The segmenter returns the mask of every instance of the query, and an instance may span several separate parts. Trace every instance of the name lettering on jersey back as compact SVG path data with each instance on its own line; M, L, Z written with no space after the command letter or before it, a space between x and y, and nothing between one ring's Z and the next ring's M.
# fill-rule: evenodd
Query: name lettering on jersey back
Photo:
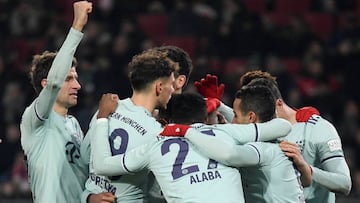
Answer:
M190 177L190 184L203 182L208 181L210 181L216 179L220 179L221 177L220 172L216 170L214 171L210 171L204 172L193 174Z
M130 126L136 130L139 134L144 135L147 133L147 130L137 122L130 118L122 115L116 112L114 113L110 116L110 117L118 120Z
M105 191L110 192L114 194L115 194L117 189L115 186L110 183L110 181L103 177L101 177L92 173L90 175L91 180L95 182L95 184L101 188L107 190Z

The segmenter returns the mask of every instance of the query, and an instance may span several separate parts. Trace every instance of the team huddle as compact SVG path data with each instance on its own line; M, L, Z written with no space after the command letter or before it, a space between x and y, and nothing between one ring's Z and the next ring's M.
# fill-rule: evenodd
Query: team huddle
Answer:
M90 122L88 132L84 135L76 118L68 114L68 109L76 105L78 93L81 88L76 70L77 63L74 54L83 36L82 31L88 20L88 16L92 11L92 3L85 1L74 2L74 20L69 32L59 51L55 53L47 52L34 56L30 73L32 83L39 96L24 111L21 124L21 143L25 154L33 199L35 203L52 202L65 203L104 203L115 202L120 203L171 202L175 203L198 202L232 202L236 203L281 202L335 203L335 193L348 194L351 188L351 181L349 169L344 157L340 137L332 124L320 116L319 112L313 107L306 107L296 110L288 106L283 99L274 76L258 70L248 72L239 78L242 87L236 92L232 108L221 102L225 86L219 83L216 75L207 75L200 81L194 82L197 92L183 92L193 68L189 55L183 49L173 46L163 46L151 48L134 56L128 65L132 96L121 100L116 94L105 93L99 102L99 107Z

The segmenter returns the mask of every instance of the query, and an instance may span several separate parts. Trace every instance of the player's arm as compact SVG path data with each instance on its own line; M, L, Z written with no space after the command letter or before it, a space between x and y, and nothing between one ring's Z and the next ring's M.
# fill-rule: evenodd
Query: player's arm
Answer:
M350 193L351 187L351 180L349 168L346 162L344 157L340 138L334 126L327 121L318 123L314 127L312 132L310 136L318 139L319 141L314 144L319 153L321 164L321 168L319 168L312 166L313 172L313 180L318 183L325 187L334 192L338 192L346 195Z
M282 137L289 133L291 129L291 124L287 121L283 119L277 118L265 123L247 124L226 124L217 126L221 130L225 133L232 137L240 144L244 144L249 142L260 141L266 141L273 140L277 138ZM213 146L215 148L219 148L219 144L223 144L226 145L223 140L214 136L204 136L200 133L196 131L191 130L185 134L185 137L196 146L199 148L205 149L209 146Z
M108 116L115 111L118 105L118 95L108 93L103 95L99 103L99 110L97 115L97 119L95 128L95 132L91 139L91 152L93 159L93 165L95 173L100 175L111 176L124 174L128 173L132 173L136 169L141 169L145 167L147 159L147 149L143 150L139 147L135 149L130 151L126 154L121 154L114 156L112 156L110 145L108 139L109 135L109 131Z
M341 193L345 195L349 195L351 188L351 183L350 172L347 164L344 158L338 158L340 159L336 159L330 160L322 164L322 169L312 166L311 166L313 173L312 177L314 181L329 189L330 191L335 192Z
M91 149L93 158L93 162L94 172L99 175L112 176L124 174L130 174L142 169L146 166L148 158L148 145L143 145L128 151L124 154L112 156L108 139L108 118L101 118L97 120L95 130L95 135L91 142Z
M205 136L201 133L193 129L189 129L184 136L191 142L203 153L210 158L214 159L227 165L238 166L242 163L250 165L254 165L260 159L256 159L257 155L252 153L257 152L251 147L254 145L246 146L246 147L238 145L228 143L219 138L215 136ZM287 121L283 119L274 119L266 123L252 124L241 125L239 124L227 124L222 126L221 129L230 136L234 137L238 142L238 143L243 144L248 142L272 140L280 137L284 136L290 132L291 128L291 124ZM247 156L239 156L239 153L243 153ZM256 158L248 159L249 156L255 157ZM245 157L245 161L241 160ZM246 162L250 160L250 163Z
M260 158L259 151L252 145L238 145L234 143L229 143L224 141L220 139L215 136L205 136L200 132L192 128L187 131L185 135L186 138L191 138L188 140L194 144L201 153L207 157L215 160L223 164L235 167L252 166L257 164L260 162ZM196 139L200 137L202 139ZM191 139L195 137L195 139Z
M222 102L221 101L219 108L217 110L225 117L226 121L231 122L233 120L234 116L234 114L233 109L228 106Z
M223 164L234 167L245 167L254 166L260 164L262 160L261 160L264 156L260 154L263 154L262 150L255 145L250 143L247 144L243 145L235 145L219 146L219 150L221 148L223 152L215 154L209 154L209 158L213 159Z
M262 123L244 124L229 124L226 126L227 132L230 136L232 136L235 140L241 144L244 144L250 142L265 141L269 141L286 136L291 130L291 124L287 120L280 118L276 118L266 122Z
M56 100L58 94L67 76L69 70L70 70L75 51L81 40L83 36L82 30L86 23L87 23L88 15L92 10L92 3L84 1L74 3L74 18L72 27L69 32L64 42L56 56L49 71L46 81L46 85L40 93L38 98L36 99L33 112L35 117L32 120L32 126L42 125L41 124L44 120L48 118L48 116L51 111Z
M229 144L218 146L217 149L210 149L206 151L202 150L200 151L210 158L215 160L223 164L234 167L243 167L254 166L260 164L262 156L263 157L264 157L262 152L260 148L256 147L256 145L249 143L248 144L242 145ZM212 151L213 152L208 152L208 151Z

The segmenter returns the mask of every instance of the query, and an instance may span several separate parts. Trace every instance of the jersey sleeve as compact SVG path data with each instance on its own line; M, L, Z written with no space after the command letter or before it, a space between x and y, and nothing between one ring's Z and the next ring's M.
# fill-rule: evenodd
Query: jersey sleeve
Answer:
M238 145L234 143L225 142L225 141L215 136L205 136L200 132L194 129L189 129L186 134L186 137L202 154L223 164L235 167L246 166L250 166L258 164L260 161L260 153L255 146L251 145Z
M98 175L112 176L124 174L129 174L140 170L146 167L149 159L148 158L149 151L148 149L149 145L147 144L140 146L128 151L124 154L112 156L110 146L108 139L108 119L98 119L96 123L95 133L91 140L91 148L93 159L93 165L95 173L100 174Z
M226 157L214 157L213 159L223 164L235 167L246 167L258 165L261 163L263 156L264 158L263 152L261 147L257 146L256 147L256 143L249 143L244 145L239 145L227 146L229 147L229 151L227 152L228 156Z
M322 164L324 170L311 166L313 171L312 177L314 181L329 189L330 191L342 193L342 194L347 195L350 193L351 189L351 184L352 186L349 168L344 158L340 159L333 159L326 162Z
M244 144L249 142L262 141L267 141L274 140L278 138L286 136L291 130L291 124L284 119L276 118L264 123L244 124L227 124L222 128L227 134L231 136L240 144Z
M218 111L222 114L224 115L225 119L229 122L231 122L232 121L234 116L233 109L229 107L223 103L221 101L219 108L218 106Z
M313 179L320 184L332 191L339 192L346 194L350 193L351 185L351 180L350 175L349 168L345 160L343 152L340 138L335 128L332 124L327 121L323 120L324 121L316 123L311 134L312 139L316 140L314 144L316 149L319 154L322 169L313 167Z
M313 144L314 144L316 149L319 154L320 159L321 163L323 163L331 159L342 157L344 157L340 138L334 126L328 122L324 120L321 121L323 122L319 122L313 127L312 132L310 136L314 140Z
M30 113L31 126L36 127L42 124L45 119L47 119L52 109L57 97L58 93L60 90L71 67L71 66L75 51L81 40L82 39L83 33L71 28L62 46L56 56L52 64L47 77L47 82L45 87L40 93L38 97L33 104L31 108Z

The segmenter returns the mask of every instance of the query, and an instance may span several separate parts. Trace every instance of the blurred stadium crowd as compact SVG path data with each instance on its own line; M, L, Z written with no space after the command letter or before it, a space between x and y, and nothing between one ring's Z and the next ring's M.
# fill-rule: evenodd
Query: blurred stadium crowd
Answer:
M131 89L126 74L126 66L133 55L153 46L166 45L173 45L181 47L189 53L193 61L195 69L190 78L189 91L193 89L192 83L209 73L216 74L225 85L224 102L231 106L234 95L239 85L239 77L247 71L257 69L265 70L278 77L278 83L286 101L295 108L311 104L320 110L322 116L332 121L339 131L353 180L353 188L349 198L360 199L360 155L360 98L359 88L360 58L360 0L354 0L175 0L171 1L163 0L93 0L94 10L85 31L85 37L76 54L79 63L78 72L82 87L78 106L71 110L78 119L85 133L91 116L94 112L101 94L108 92L118 93L120 98L129 97ZM59 48L69 28L67 26L72 18L72 0L0 0L0 135L1 142L0 147L0 197L15 198L30 198L30 193L20 143L19 125L22 113L35 96L27 76L32 56L45 50L55 51Z

